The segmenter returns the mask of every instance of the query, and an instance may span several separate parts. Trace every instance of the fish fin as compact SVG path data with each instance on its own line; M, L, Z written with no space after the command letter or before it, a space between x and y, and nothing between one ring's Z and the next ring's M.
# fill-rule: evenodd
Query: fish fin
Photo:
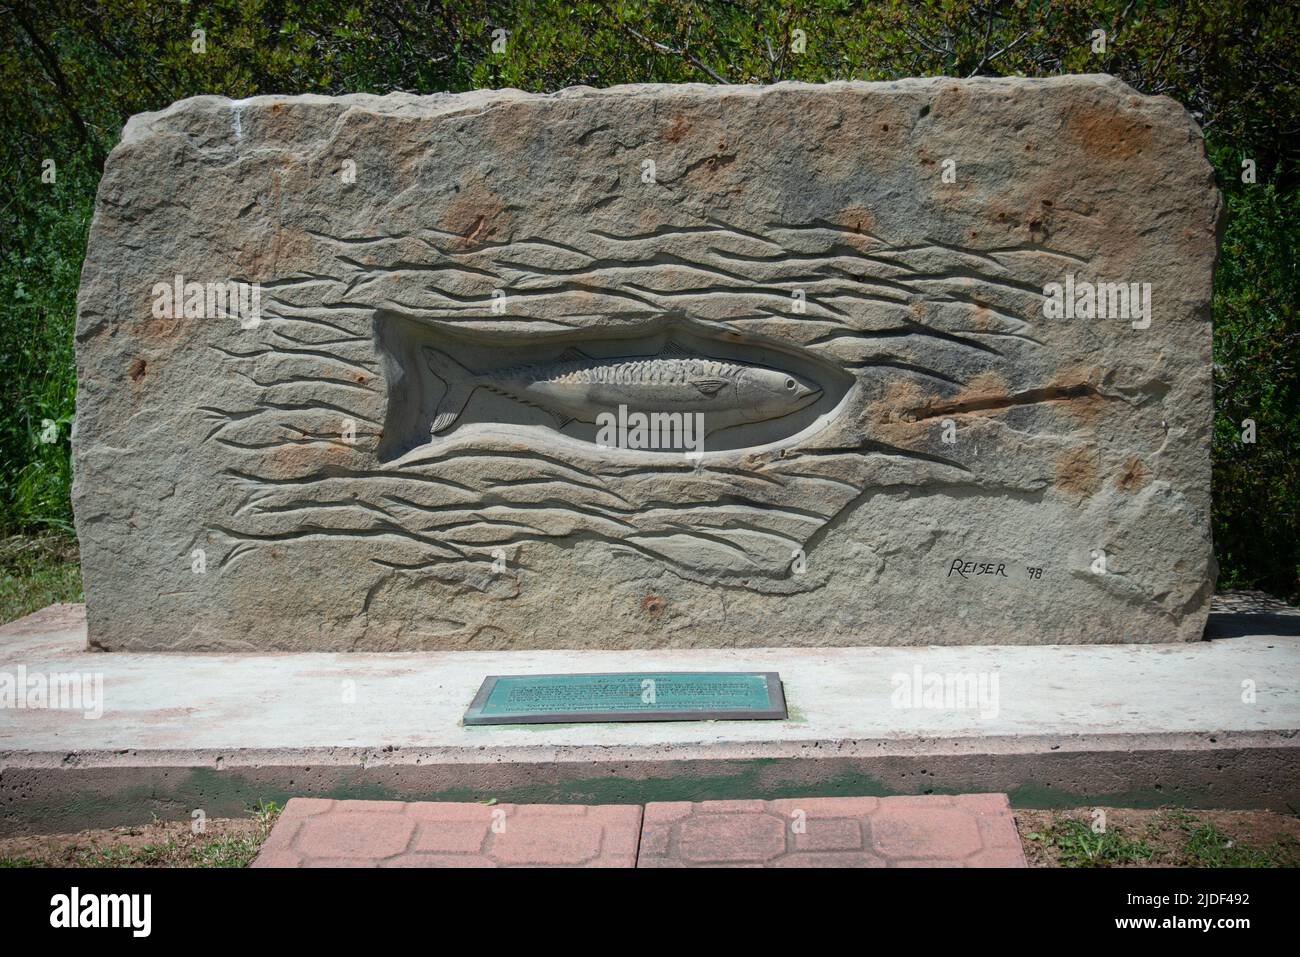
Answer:
M691 384L706 396L713 396L725 386L728 384L728 380L721 378L703 378L691 380Z
M592 357L577 347L572 346L565 349L559 356L557 361L563 362L589 360Z
M696 355L675 341L669 340L664 346L662 352L663 356L675 358L690 358Z
M430 427L430 433L435 434L440 433L450 428L460 416L468 402L469 395L473 390L473 386L464 389L462 394L449 390L440 407L450 400L451 407L443 409L435 414Z
M445 392L437 404L430 426L430 433L435 434L448 430L461 415L472 393L479 385L476 374L446 354L426 345L423 350L428 367L435 377L442 381L445 387Z
M574 421L574 417L570 416L564 416L560 414L555 414L557 424L556 426L557 430L562 430L569 424Z

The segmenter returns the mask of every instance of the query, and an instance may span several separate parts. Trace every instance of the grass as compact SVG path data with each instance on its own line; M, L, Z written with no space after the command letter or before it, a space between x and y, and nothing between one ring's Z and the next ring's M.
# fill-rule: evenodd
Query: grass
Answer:
M272 801L253 808L248 819L208 821L203 833L193 834L189 822L155 822L142 828L116 828L63 837L16 839L6 842L11 845L22 845L23 849L0 855L0 868L62 867L109 868L187 867L194 868L241 868L250 866L282 810Z
M16 535L0 539L0 623L12 621L56 602L78 602L82 600L82 586L76 539L57 531L38 536Z
M126 846L114 846L88 849L78 854L72 866L102 868L157 867L188 866L210 868L246 868L256 856L263 838L223 835L209 841L186 847L176 839L157 844L147 844L136 847Z
M1263 868L1300 866L1300 842L1292 838L1282 837L1260 848L1233 840L1215 824L1202 822L1190 814L1180 811L1172 811L1167 815L1171 826L1180 829L1186 836L1182 849L1191 866L1219 868Z
M1143 841L1133 840L1116 830L1110 829L1100 833L1094 831L1089 823L1074 819L1056 821L1046 832L1030 832L1025 839L1042 842L1056 853L1057 864L1063 867L1101 867L1137 863L1151 860L1155 851Z
M1269 868L1300 867L1300 824L1294 816L1261 811L1222 811L1190 812L1176 808L1153 811L1107 809L1107 826L1101 834L1093 831L1091 808L1067 811L1016 811L1017 824L1031 865L1077 868L1106 867Z

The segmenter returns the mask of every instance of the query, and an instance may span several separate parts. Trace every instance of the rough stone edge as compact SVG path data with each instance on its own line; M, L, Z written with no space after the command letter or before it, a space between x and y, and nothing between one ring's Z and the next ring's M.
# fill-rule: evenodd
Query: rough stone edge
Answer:
M789 93L842 92L877 95L912 92L954 83L980 90L1007 88L1053 90L1068 87L1103 90L1117 98L1132 97L1185 123L1191 137L1203 143L1203 130L1185 106L1165 94L1143 94L1118 77L1104 73L1080 73L1041 77L912 77L886 81L837 80L824 83L786 81L770 84L643 83L614 85L609 87L571 86L549 93L534 93L510 87L450 93L413 94L399 91L381 95L362 93L333 96L318 94L268 94L239 99L210 94L183 98L158 111L144 112L129 116L114 151L158 135L175 135L183 115L210 107L234 110L259 109L280 105L334 107L339 116L356 109L382 116L447 120L509 104L596 99L658 97L662 98L765 97ZM1217 233L1221 239L1224 204L1220 195ZM1208 156L1202 159L1208 170Z

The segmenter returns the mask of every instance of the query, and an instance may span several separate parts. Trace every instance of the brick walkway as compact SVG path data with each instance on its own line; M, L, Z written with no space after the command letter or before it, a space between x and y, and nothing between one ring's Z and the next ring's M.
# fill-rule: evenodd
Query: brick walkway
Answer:
M887 867L892 866L1025 867L1025 859L1005 794L986 794L949 797L823 798L630 805L503 805L290 799L253 867L511 867L731 867Z

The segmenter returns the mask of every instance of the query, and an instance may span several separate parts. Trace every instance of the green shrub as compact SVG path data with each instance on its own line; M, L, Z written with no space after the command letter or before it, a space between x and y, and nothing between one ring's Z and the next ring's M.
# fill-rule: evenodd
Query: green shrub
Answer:
M1224 586L1259 586L1280 595L1294 597L1300 589L1300 325L1296 320L1300 291L1295 252L1300 246L1300 198L1295 191L1283 194L1270 184L1226 189L1229 213L1216 278L1214 299L1216 415L1213 452L1214 536ZM1246 419L1255 422L1255 443L1242 442Z
M73 342L78 284L98 173L83 152L56 167L54 184L42 182L39 168L14 178L13 206L22 210L22 216L6 217L6 241L0 256L0 389L4 411L0 418L0 532L51 527L71 532L70 483L70 438L75 402L75 370Z
M98 172L128 116L196 94L431 92L509 85L536 91L631 82L770 82L779 80L890 79L912 75L1049 75L1074 72L1112 72L1143 92L1169 94L1205 125L1229 209L1214 302L1217 403L1213 524L1224 584L1261 586L1288 597L1300 591L1297 371L1297 145L1300 141L1300 20L1287 5L1249 0L1185 0L1175 3L1116 0L795 0L663 0L652 5L618 0L449 0L436 4L398 0L99 0L15 0L0 19L0 167L5 183L0 230L0 532L69 526L68 428L73 410L72 328L78 277ZM1258 163L1258 185L1239 182L1243 155ZM42 183L39 172L46 157L58 163L57 183ZM1258 442L1241 443L1241 421L1255 420ZM504 54L490 48L496 29L510 31ZM1107 31L1105 52L1091 48L1095 29ZM195 29L205 30L205 53L191 50ZM806 50L791 52L794 30L805 31ZM55 424L56 442L41 442L47 420Z

